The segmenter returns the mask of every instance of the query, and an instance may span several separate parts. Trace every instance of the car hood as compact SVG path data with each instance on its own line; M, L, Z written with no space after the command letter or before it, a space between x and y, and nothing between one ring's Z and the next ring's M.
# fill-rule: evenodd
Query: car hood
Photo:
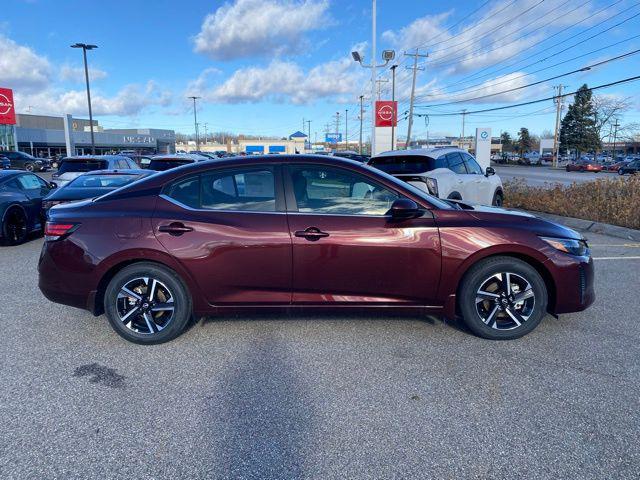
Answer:
M518 210L480 205L472 205L464 204L465 210L468 214L479 220L484 221L497 227L501 226L510 227L520 227L525 228L538 235L562 238L585 239L580 233L572 229L552 221L547 220L530 213Z

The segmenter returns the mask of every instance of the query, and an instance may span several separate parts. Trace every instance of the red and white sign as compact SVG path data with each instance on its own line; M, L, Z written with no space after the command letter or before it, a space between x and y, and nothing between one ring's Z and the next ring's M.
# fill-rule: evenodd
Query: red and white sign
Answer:
M12 125L16 124L15 108L13 98L13 93L11 89L0 88L0 124L8 125Z
M375 118L375 127L389 127L397 125L397 101L376 101L375 106L376 115Z

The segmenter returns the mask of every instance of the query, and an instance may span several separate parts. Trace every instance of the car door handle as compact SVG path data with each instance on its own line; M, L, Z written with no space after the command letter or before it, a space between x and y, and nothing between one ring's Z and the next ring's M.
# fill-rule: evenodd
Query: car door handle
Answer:
M174 236L179 236L185 233L193 231L192 227L185 226L185 225L179 222L173 222L168 225L162 225L157 229L161 232L168 233Z
M310 227L302 231L297 231L293 234L297 237L300 237L310 241L316 241L321 238L328 237L330 233L323 232L316 227Z

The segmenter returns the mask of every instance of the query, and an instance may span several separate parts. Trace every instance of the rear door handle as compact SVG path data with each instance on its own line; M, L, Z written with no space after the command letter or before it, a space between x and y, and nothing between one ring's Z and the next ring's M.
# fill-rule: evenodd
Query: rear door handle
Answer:
M168 225L162 225L157 229L161 232L168 233L174 236L179 236L185 233L193 231L192 227L185 226L185 225L179 222L173 222Z
M328 237L329 233L324 232L316 227L309 227L302 231L297 231L293 234L297 237L304 238L310 241L316 241L321 238Z

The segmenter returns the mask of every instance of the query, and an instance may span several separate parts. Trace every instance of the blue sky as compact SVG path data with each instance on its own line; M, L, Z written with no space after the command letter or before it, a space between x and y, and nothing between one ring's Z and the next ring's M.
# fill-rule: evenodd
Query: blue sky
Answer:
M168 1L116 0L93 2L70 0L4 0L0 28L0 85L14 88L18 112L87 115L80 51L68 47L76 42L96 43L100 48L90 53L95 116L106 128L145 127L171 128L187 134L193 131L192 111L186 97L191 94L200 95L199 122L208 124L208 131L285 136L302 127L302 118L312 120L311 131L321 137L337 111L349 110L349 136L355 137L358 120L358 98L362 93L370 100L368 72L351 61L350 50L358 48L369 62L371 1L299 0ZM480 110L552 96L552 85L563 83L570 92L585 82L592 86L640 75L640 55L634 55L584 72L526 88L518 88L640 48L640 4L630 1L522 0L426 2L378 0L378 47L397 50L399 111L407 110L410 81L409 60L401 52L419 45L431 57L422 61L417 83L418 111L430 113L428 127L424 117L416 118L414 131L418 137L461 134L461 116L442 117L436 113ZM535 133L554 127L554 104L547 102L509 110L466 116L467 133L480 125L515 133L523 125ZM615 98L628 98L629 107L621 122L640 122L640 81L596 92ZM389 97L389 82L382 85L383 98ZM406 133L406 122L400 122L400 134ZM371 125L367 114L364 128ZM387 70L379 78L389 78Z

